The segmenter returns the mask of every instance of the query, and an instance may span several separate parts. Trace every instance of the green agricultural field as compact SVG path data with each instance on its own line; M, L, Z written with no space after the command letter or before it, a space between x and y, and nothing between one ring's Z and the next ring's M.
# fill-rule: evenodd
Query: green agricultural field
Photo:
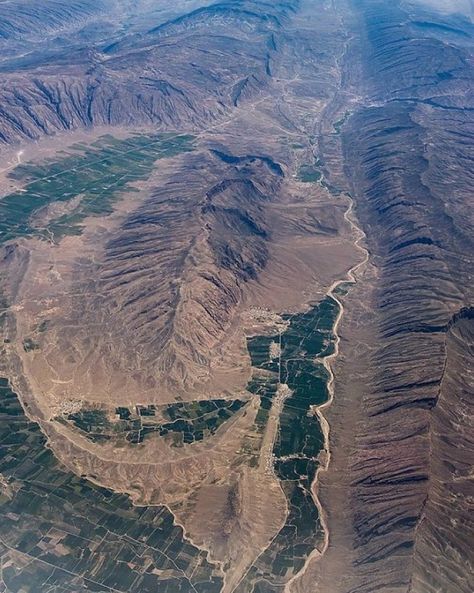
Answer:
M282 316L290 323L281 336L260 336L249 338L247 344L253 366L252 378L246 389L262 397L257 418L258 431L264 430L277 388L279 374L281 383L286 383L293 393L284 400L280 416L278 434L273 448L275 476L280 480L287 499L289 511L284 525L270 545L251 568L237 589L235 593L256 593L264 590L269 582L274 587L282 587L291 575L300 570L308 557L321 540L322 532L316 505L310 490L318 467L317 457L324 447L324 437L317 418L311 411L311 407L326 402L328 397L327 383L329 378L321 359L333 353L335 344L334 325L339 309L338 303L332 297L326 297L323 301L301 314ZM270 346L271 342L281 342L280 370L271 369Z
M70 422L90 440L94 442L103 442L112 440L139 444L150 435L155 434L168 439L173 446L181 446L200 441L215 434L222 425L247 404L247 401L236 399L232 400L216 399L190 402L183 402L161 406L136 406L132 409L123 407L116 408L114 418L103 409L83 409L78 412L70 414L67 419L57 418L60 422ZM166 421L158 420L163 417Z
M206 553L192 545L183 536L182 529L174 523L172 514L164 507L134 507L128 497L97 486L76 476L60 464L46 445L46 440L37 424L27 419L18 400L5 379L0 379L0 473L3 477L0 487L0 545L3 557L2 583L10 593L46 593L54 590L111 592L118 593L219 593L223 584L216 567L207 561Z
M312 164L305 164L300 166L298 173L298 177L299 181L306 183L322 183L323 177L322 168L323 164L322 160L317 156Z
M301 167L300 168L298 174L298 179L305 183L317 183L321 181L323 176L321 171L314 166L306 165Z
M217 400L198 401L186 403L179 403L168 405L163 411L163 415L169 418L170 422L160 424L156 429L161 436L172 435L173 446L180 446L203 440L203 439L216 433L217 429L248 403L243 400L229 400L219 399ZM154 430L152 426L145 426L143 430L145 434Z
M151 135L138 135L119 140L109 135L103 136L91 145L76 144L61 158L38 163L19 164L9 175L22 188L0 199L0 242L22 237L37 236L57 239L67 234L77 234L81 232L84 219L89 216L103 216L111 213L114 201L125 191L136 191L131 184L149 177L157 160L192 150L194 137L187 135L157 134ZM44 208L54 202L63 203L67 212L54 217L43 225L34 218L44 212Z

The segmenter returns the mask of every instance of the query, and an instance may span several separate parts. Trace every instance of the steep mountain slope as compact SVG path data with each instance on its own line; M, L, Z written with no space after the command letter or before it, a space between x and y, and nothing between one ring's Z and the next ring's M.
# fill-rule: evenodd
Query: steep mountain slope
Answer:
M334 310L317 306L328 288L359 260L346 214L350 201L342 196L337 201L325 186L314 144L315 127L339 80L338 56L345 34L331 9L315 16L310 3L299 12L300 2L239 2L181 3L166 18L151 5L134 19L129 4L97 5L98 17L65 13L70 40L57 37L64 24L52 22L44 48L20 35L1 66L4 83L1 120L6 166L3 170L0 227L4 352L2 369L28 414L40 427L57 457L69 470L114 492L129 494L137 505L154 506L168 529L147 530L145 559L133 561L119 578L114 553L90 556L85 542L51 544L50 565L60 572L66 566L80 583L91 578L97 586L143 593L144 582L171 588L176 581L183 591L261 587L263 567L278 591L303 569L307 558L324 540L311 484L325 440L309 403L325 398L327 374L321 363L305 367L305 349L285 353L304 367L299 423L279 427L279 410L291 391L280 384L274 369L278 340L269 334L284 331L290 323L279 312L309 310L284 338L291 342L302 330L311 352L329 353ZM42 556L42 546L23 549L6 531L3 561L10 563L4 586L18 592L29 576L22 563ZM11 468L5 467L8 504L20 504L23 492L38 475L45 476L40 450L33 450L33 471L16 491L10 490ZM273 452L283 442L295 452L291 481L274 469ZM52 494L32 513L40 527L33 535L22 521L24 537L45 539ZM103 525L99 520L87 539L100 543ZM298 548L298 556L281 574L291 547ZM107 512L107 530L124 508ZM311 517L296 532L291 525L301 515ZM51 581L39 575L38 591L47 591ZM123 546L116 533L104 546ZM315 429L313 435L297 434L299 426ZM306 380L319 387L307 398ZM290 366L298 383L299 368L292 360ZM78 564L76 555L93 558ZM269 547L263 563L256 562Z
M5 27L21 38L22 30L41 26L42 20L56 35L79 30L79 38L73 36L74 52L64 52L64 43L54 39L40 49L33 44L33 49L0 63L2 74L0 141L7 143L36 138L60 131L102 125L123 125L152 124L156 127L177 129L201 127L223 116L244 99L255 96L269 80L268 66L272 52L272 35L279 30L298 3L294 1L289 3L277 3L271 8L250 2L217 3L202 7L146 30L133 31L113 41L120 27L121 10L126 6L78 2L65 12L57 12L57 2L38 13L27 11L26 21L23 10L6 7ZM100 35L84 32L84 19L97 16L112 22L108 41L104 41L104 28Z
M77 593L83 585L103 593L163 591L241 593L471 593L474 589L472 457L474 453L472 396L474 220L471 209L473 181L473 20L464 3L433 0L190 0L171 3L167 0L45 0L40 7L25 0L0 1L0 153L6 157L0 168L0 325L2 329L0 391L0 509L9 520L0 524L0 592L23 593L32 574L38 593Z
M335 424L333 470L329 473L323 497L331 510L331 491L341 485L350 492L330 513L334 521L334 541L321 565L325 591L466 592L473 590L472 519L472 477L464 464L472 457L472 412L469 408L472 338L472 267L474 250L472 208L472 79L472 23L460 14L442 15L415 4L366 1L355 6L355 25L361 29L361 41L353 46L361 54L364 97L356 102L343 129L345 165L359 216L367 235L374 273L367 272L365 304L349 301L345 332L347 351L338 368L339 396L329 416ZM342 581L335 584L333 572L344 553L352 559ZM347 82L355 90L359 84L354 77ZM361 341L368 346L362 349L351 346ZM345 527L337 517L344 517Z

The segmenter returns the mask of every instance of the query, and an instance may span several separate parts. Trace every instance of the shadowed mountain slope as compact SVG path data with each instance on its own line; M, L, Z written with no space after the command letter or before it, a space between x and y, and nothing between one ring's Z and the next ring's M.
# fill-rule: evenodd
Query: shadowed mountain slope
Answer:
M337 483L344 483L350 494L334 513L334 543L320 567L330 573L343 553L336 546L351 538L353 547L342 545L351 562L343 581L326 590L348 593L375 591L423 593L467 593L473 589L472 516L472 478L465 467L473 453L472 390L472 274L474 248L472 207L473 112L472 23L461 15L445 16L411 3L386 3L368 0L353 5L362 40L353 48L361 53L364 97L358 101L342 132L346 170L357 205L357 212L365 230L377 278L370 278L372 315L350 303L346 337L353 360L342 359L338 373L342 395L329 416L339 425L334 440L345 444L343 409L353 407L356 423L350 421L355 440L329 475L326 498ZM350 343L366 333L367 348L354 353ZM349 518L350 537L337 519L336 512ZM362 317L366 328L357 330L356 320ZM360 84L353 76L349 83L354 90ZM337 473L344 465L347 476Z
M36 51L29 51L0 62L3 83L0 98L0 142L10 143L83 127L106 125L126 126L151 124L160 128L186 129L200 127L224 116L232 108L262 91L269 79L268 65L272 52L272 37L293 12L299 2L295 1L287 3L275 3L271 8L258 2L224 2L202 7L147 30L133 31L117 42L105 43L94 33L84 33L85 39L74 37L75 51L66 53L57 38ZM109 38L113 39L120 22L116 22L128 6L79 2L72 4L67 12L58 12L56 2L38 12L25 11L19 6L0 5L0 18L5 11L4 28L21 38L22 30L34 27L41 27L42 19L56 35L65 35L69 27L79 29L90 15L108 19L112 23Z
M472 399L474 218L471 205L474 185L474 24L463 2L395 0L197 0L170 2L166 0L46 0L40 5L22 0L0 1L0 151L7 156L0 169L0 322L2 329L0 394L8 400L6 419L23 405L17 437L6 434L2 452L18 439L19 479L8 456L0 477L0 505L11 506L32 480L35 496L42 497L39 475L53 475L92 497L97 490L62 468L100 484L107 514L92 535L94 567L68 536L22 522L13 539L6 528L0 542L0 560L7 563L10 590L0 577L0 591L22 593L28 558L49 558L51 565L37 582L40 593L77 593L64 566L82 583L92 575L97 591L153 590L157 582L182 591L266 593L472 593L474 586L472 461L474 442ZM142 507L154 525L165 519L166 529L151 529L146 543L126 540L125 527L103 534L119 513L134 522ZM123 553L127 583L114 576L117 539ZM38 464L25 461L23 440L34 434ZM46 491L33 517L48 517L51 492ZM43 435L63 466L42 453Z

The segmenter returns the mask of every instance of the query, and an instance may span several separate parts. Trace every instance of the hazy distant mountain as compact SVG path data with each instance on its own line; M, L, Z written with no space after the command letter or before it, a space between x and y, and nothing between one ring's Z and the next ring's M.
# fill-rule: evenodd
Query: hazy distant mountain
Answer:
M75 593L82 591L142 593L471 593L474 589L473 517L473 278L473 65L474 9L471 0L220 0L43 0L0 0L0 326L3 332L0 383L0 592Z

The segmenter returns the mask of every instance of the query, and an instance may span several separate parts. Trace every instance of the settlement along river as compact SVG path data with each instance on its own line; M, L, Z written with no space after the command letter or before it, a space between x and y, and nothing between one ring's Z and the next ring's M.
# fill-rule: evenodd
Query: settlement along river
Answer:
M287 323L286 329L275 335L250 337L247 344L252 364L252 377L247 389L260 396L261 404L257 420L264 431L270 416L277 409L279 420L270 461L271 468L280 481L287 500L288 512L284 526L250 568L234 593L266 593L283 591L301 572L311 557L323 554L328 544L329 536L322 509L316 494L318 473L326 469L330 460L329 443L329 426L322 413L323 408L331 404L334 393L334 377L331 363L338 354L339 338L337 331L343 312L342 298L356 281L356 273L367 261L369 252L359 244L366 236L352 220L352 199L347 196L350 201L345 217L354 232L356 248L363 254L363 258L351 268L344 279L334 282L321 302L311 304L305 312L281 316ZM293 575L289 583L287 575Z

